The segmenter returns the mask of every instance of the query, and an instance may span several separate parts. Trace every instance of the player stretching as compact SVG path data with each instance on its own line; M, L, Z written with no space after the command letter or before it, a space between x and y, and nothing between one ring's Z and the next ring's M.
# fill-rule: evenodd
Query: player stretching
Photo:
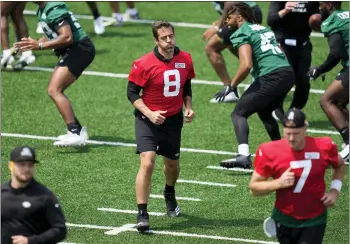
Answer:
M226 85L229 85L231 80L228 72L226 66L222 51L227 48L232 54L236 55L233 49L230 41L230 37L233 32L225 23L224 25L225 17L229 10L235 2L224 2L213 2L215 8L221 16L219 20L214 23L213 27L208 28L204 33L202 38L207 42L205 49L205 51L211 64L222 82ZM254 2L245 2L250 6L251 6L257 23L261 24L262 20L262 14L261 10L258 5ZM232 92L226 96L223 102L234 102L238 100L238 92ZM212 103L218 103L214 96L210 101Z
M276 141L261 144L257 150L254 164L255 168L249 185L252 195L257 196L263 196L276 191L276 197L275 206L272 213L272 218L268 218L265 222L265 231L267 235L272 236L276 234L280 244L321 244L325 233L327 217L327 207L334 206L339 196L345 172L345 165L343 160L338 153L336 144L333 143L331 137L325 137L315 138L306 136L307 123L305 119L305 115L300 109L291 109L286 112L283 122L284 126L284 139ZM324 179L326 170L329 166L333 169L332 180L329 192L326 192L325 180ZM272 178L275 180L268 180Z
M56 105L66 124L68 129L67 135L58 136L58 140L53 144L56 146L77 146L84 145L88 138L87 127L82 127L78 120L75 116L69 100L63 92L73 83L74 83L93 60L95 55L95 49L91 40L86 34L65 4L61 2L35 2L38 6L37 15L39 22L46 36L39 40L35 40L31 38L22 38L22 41L15 43L14 46L21 51L32 50L37 50L54 49L56 54L60 58L53 73L48 86L48 93L50 97Z
M320 2L320 11L323 22L321 26L322 31L328 39L329 48L330 50L327 58L325 62L319 66L311 69L308 75L313 79L317 79L322 74L331 70L341 61L343 68L321 97L320 103L322 108L330 121L342 136L344 143L344 147L341 153L344 160L349 160L349 115L348 110L346 107L349 102L349 11L341 10L341 2Z
M149 230L149 216L147 212L147 206L149 195L151 191L151 178L154 167L156 154L163 155L165 182L164 196L166 204L168 216L174 217L180 215L180 209L176 200L174 187L180 172L179 164L181 133L184 119L187 122L191 122L194 117L194 112L192 109L192 96L191 81L195 76L192 59L189 53L180 50L175 44L175 36L174 27L166 21L157 21L152 24L152 30L156 46L153 51L134 61L130 72L127 93L128 98L135 108L135 128L137 151L140 155L141 162L139 171L136 178L136 198L138 206L137 229L142 232ZM184 104L185 107L184 118L182 108ZM143 90L142 97L138 94Z
M253 67L252 74L255 80L239 99L232 114L232 120L238 143L238 155L232 159L225 160L221 162L221 166L229 168L236 167L247 168L251 168L251 161L248 142L249 129L247 119L254 113L258 114L272 140L277 140L281 138L278 125L276 121L272 116L272 111L277 108L294 84L294 73L286 57L279 47L272 31L266 27L254 23L254 18L252 8L244 2L235 2L228 12L227 19L227 24L230 28L235 31L230 38L233 47L239 55L239 68L230 84L225 86L224 90L217 94L217 99L221 101L241 83L248 75Z

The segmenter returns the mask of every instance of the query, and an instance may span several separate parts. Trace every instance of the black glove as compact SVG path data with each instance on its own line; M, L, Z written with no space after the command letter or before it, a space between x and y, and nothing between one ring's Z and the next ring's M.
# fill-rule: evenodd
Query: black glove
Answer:
M237 88L234 88L229 85L225 85L223 89L215 95L216 100L219 102L223 102L225 98L229 93L234 92L237 98L239 98L239 97L238 93Z
M320 73L319 69L317 68L319 67L314 67L310 69L307 75L308 75L308 78L309 76L311 80L315 80L320 76L322 77L322 81L326 80L325 79L325 74Z

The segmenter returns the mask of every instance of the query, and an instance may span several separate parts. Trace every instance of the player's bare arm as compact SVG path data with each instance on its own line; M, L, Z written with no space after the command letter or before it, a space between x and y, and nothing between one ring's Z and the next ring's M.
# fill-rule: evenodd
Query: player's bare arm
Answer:
M280 189L287 188L293 186L295 181L295 176L293 172L291 172L292 168L288 168L281 176L280 178L274 180L270 180L266 177L262 176L258 173L254 171L249 185L250 191L253 196L264 196L270 194L270 193Z
M140 98L133 103L133 106L142 113L153 123L157 125L159 125L163 124L166 118L161 114L164 114L168 112L166 111L152 111L146 106L141 98Z
M67 23L63 23L66 21L62 21L61 24L63 26L58 29L58 36L56 39L44 42L40 42L37 40L33 39L29 37L27 38L22 38L21 42L16 42L13 46L21 51L34 50L52 49L56 49L65 48L69 46L73 43L73 35L69 24Z
M231 85L234 89L235 88L248 76L251 69L253 65L252 56L252 48L250 44L243 44L245 45L240 46L238 51L239 53L239 67L232 81L231 80Z
M332 179L331 188L329 192L325 193L325 194L321 199L321 200L325 206L330 207L336 206L335 205L335 204L339 196L342 184L342 182L344 178L346 165L345 165L344 161L340 155L338 155L338 162L337 166L333 166L332 169Z

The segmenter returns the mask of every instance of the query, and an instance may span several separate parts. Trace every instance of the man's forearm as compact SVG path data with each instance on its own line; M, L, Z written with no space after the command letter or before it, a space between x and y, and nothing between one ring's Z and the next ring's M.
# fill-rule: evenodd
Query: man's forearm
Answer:
M238 70L236 74L231 82L231 86L235 88L247 77L249 73L251 68L247 66L244 64L240 63L239 69Z
M142 99L142 98L138 99L133 103L133 105L134 107L147 117L150 112L152 112L144 103Z
M277 178L276 180L268 181L258 181L250 183L249 188L250 186L250 191L253 196L264 196L269 194L279 189L280 187L278 183Z
M183 100L184 102L184 106L188 109L192 109L192 97L190 96L186 96L186 98L185 96Z

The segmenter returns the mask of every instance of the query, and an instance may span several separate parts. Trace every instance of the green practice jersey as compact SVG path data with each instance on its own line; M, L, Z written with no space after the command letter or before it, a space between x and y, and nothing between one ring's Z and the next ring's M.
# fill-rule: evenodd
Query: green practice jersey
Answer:
M284 67L289 67L290 65L286 57L280 48L275 38L274 33L270 29L258 24L253 24L246 21L245 23L230 36L230 40L232 44L234 49L238 52L238 48L242 45L246 44L250 44L252 49L253 66L253 70L251 72L254 79L266 75L279 68Z
M80 25L72 14L68 9L67 5L62 2L47 2L43 10L39 8L37 10L37 15L39 23L44 32L45 36L50 40L56 39L58 35L58 29L63 20L67 21L71 28L73 36L73 43L80 40L87 36Z
M346 55L345 53L342 59L342 63L343 67L349 67L349 11L341 10L342 9L334 11L323 23L322 22L321 29L322 33L324 33L325 37L329 36L333 34L338 33L341 35L343 42L344 46L344 50L346 50Z

